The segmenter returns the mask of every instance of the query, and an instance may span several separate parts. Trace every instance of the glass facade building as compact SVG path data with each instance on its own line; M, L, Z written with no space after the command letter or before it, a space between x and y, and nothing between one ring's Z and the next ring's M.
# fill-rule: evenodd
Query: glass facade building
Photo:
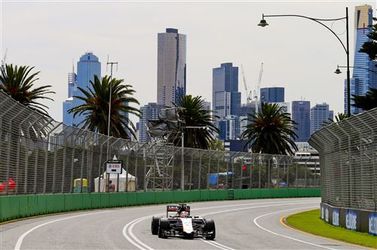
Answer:
M142 114L139 121L139 142L145 143L150 141L150 139L149 135L147 131L147 122L150 120L157 120L161 109L164 107L155 103L149 103L140 108L140 110Z
M260 101L263 103L267 103L284 102L285 91L284 87L267 87L265 88L261 88L260 91Z
M220 68L213 68L213 77L212 100L213 110L216 111L216 115L221 117L225 117L229 115L238 115L241 103L241 94L238 90L238 67L233 67L233 63L223 63Z
M224 63L219 67L213 69L212 99L212 109L219 118L217 125L220 130L219 138L223 140L228 139L234 139L238 137L240 129L239 126L239 121L238 117L240 112L241 100L241 94L238 90L238 67L234 67L232 63Z
M84 96L78 88L79 87L86 89L90 86L90 81L94 81L94 76L96 75L101 79L101 65L99 61L97 56L90 52L88 52L81 56L77 64L77 75L73 72L68 74L68 99L65 100L63 104L63 123L70 126L78 126L83 121L84 117L83 115L78 115L73 119L73 114L68 113L68 110L72 108L82 104L82 101L73 96Z
M292 104L292 120L296 122L296 129L295 131L297 135L296 142L306 142L309 140L310 136L310 101L293 101Z
M375 88L377 87L377 74L373 72L377 69L376 66L375 68L376 63L370 60L368 54L359 52L359 51L363 44L369 40L368 35L371 30L371 27L373 19L373 8L369 5L364 5L355 7L355 45L354 64L352 68L353 72L350 84L351 98L351 114L357 114L363 111L362 110L353 106L352 95L365 95L370 87ZM347 106L347 88L346 86L347 82L345 79L345 90L344 109L346 114Z
M158 40L157 63L157 104L169 107L173 106L173 103L177 103L180 99L180 98L186 94L186 35L182 34L179 34L177 29L167 28L165 33L158 33Z
M312 134L324 126L330 120L328 119L333 120L333 111L329 110L329 105L325 103L321 103L323 104L317 104L313 107L311 108L310 115L310 123L311 121L310 130L310 134Z

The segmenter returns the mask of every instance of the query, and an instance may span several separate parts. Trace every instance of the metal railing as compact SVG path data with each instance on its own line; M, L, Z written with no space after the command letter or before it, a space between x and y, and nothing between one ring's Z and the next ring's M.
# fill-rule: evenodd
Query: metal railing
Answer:
M325 127L313 134L309 142L312 146L318 150L320 155L321 171L321 188L322 202L338 207L358 209L376 211L377 205L377 108L371 110L358 115L353 116L337 123L333 123Z
M0 91L0 195L17 194L91 192L115 190L110 188L108 180L112 180L116 186L115 191L169 190L180 189L181 179L181 148L164 143L142 143L111 137L65 125L22 105ZM319 185L319 166L308 165L310 158L298 159L289 156L256 154L241 152L217 151L184 148L184 186L185 190L198 189L249 188L311 187ZM105 162L115 156L124 163L124 173L119 178L105 174Z

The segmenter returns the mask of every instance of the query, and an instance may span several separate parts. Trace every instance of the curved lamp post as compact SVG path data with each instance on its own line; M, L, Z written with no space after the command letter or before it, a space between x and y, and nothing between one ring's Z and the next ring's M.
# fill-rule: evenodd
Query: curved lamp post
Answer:
M369 68L357 66L349 66L349 68L363 69L373 73L376 73L377 75L377 71L370 70ZM347 66L339 65L337 65L337 67L335 71L333 72L336 74L340 74L343 72L339 69L342 68L347 68Z
M349 62L349 26L348 7L346 7L346 14L344 17L336 18L315 18L302 15L291 14L277 15L268 15L262 14L262 18L258 26L265 27L269 25L265 19L266 17L268 18L281 17L291 17L304 18L315 22L323 26L333 34L341 44L346 54L347 60L347 98L346 96L347 102L347 113L350 117L351 113L350 104L350 72L349 67L350 69ZM338 21L340 20L346 20L346 46L337 34L328 26L323 22L332 21Z

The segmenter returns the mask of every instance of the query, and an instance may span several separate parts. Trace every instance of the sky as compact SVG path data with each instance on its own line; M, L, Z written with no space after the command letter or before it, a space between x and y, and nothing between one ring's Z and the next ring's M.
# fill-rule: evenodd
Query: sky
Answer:
M220 1L84 1L63 0L59 1L22 1L0 0L1 59L6 59L6 63L34 66L40 73L36 86L51 85L56 94L51 97L55 100L43 102L49 106L48 114L58 121L62 121L62 104L68 95L67 74L75 67L80 56L89 51L98 56L102 66L102 76L111 72L106 66L107 58L118 63L118 68L114 70L114 77L123 79L136 90L135 96L142 105L157 100L157 34L165 31L166 27L177 28L179 32L187 35L187 94L199 95L212 103L212 68L219 67L220 63L231 62L237 66L243 65L248 90L256 89L261 65L263 61L263 72L261 87L285 86L285 98L288 103L297 100L309 100L312 106L318 103L326 102L335 113L343 112L345 71L341 75L334 74L337 65L346 65L346 54L337 38L318 23L302 18L265 18L270 25L264 28L257 26L263 14L296 14L319 18L330 18L345 17L346 7L349 7L350 25L350 65L353 65L354 45L354 8L359 5L368 4L376 10L376 1ZM325 23L345 42L346 21L338 21ZM246 93L242 80L241 69L239 75L239 90L242 94L242 103L246 102ZM135 116L132 120L137 121Z

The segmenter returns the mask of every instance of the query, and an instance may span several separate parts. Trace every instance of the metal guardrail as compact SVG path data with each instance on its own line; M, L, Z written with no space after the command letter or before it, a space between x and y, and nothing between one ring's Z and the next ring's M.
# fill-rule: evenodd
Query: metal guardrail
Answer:
M22 105L0 91L0 195L18 194L90 192L114 190L108 183L109 178L116 186L115 191L166 190L176 190L180 188L181 178L181 148L164 143L142 143L111 137L85 130L65 125ZM289 156L256 154L240 152L216 151L184 148L184 164L185 168L184 183L185 190L203 189L297 187L314 187L319 185L319 166L306 165L311 159L295 159ZM106 161L112 159L114 155L124 163L124 173L120 176L119 180L115 177L104 174Z
M337 207L377 211L377 125L377 108L371 110L327 126L313 134L309 142L311 145L319 151L321 164L321 181L322 185L321 190L322 202Z

